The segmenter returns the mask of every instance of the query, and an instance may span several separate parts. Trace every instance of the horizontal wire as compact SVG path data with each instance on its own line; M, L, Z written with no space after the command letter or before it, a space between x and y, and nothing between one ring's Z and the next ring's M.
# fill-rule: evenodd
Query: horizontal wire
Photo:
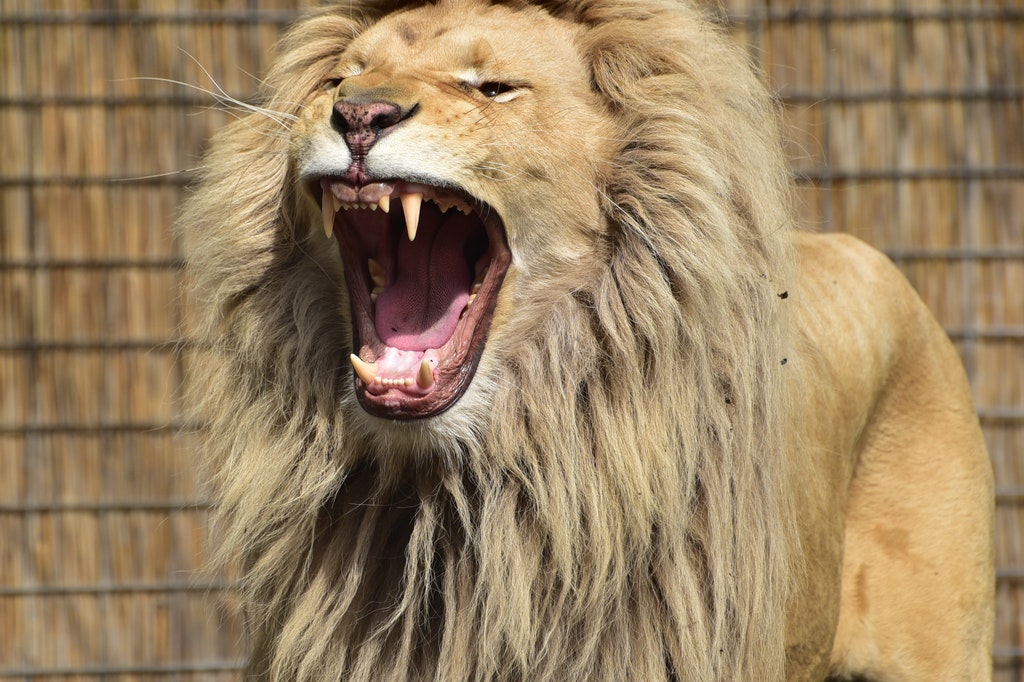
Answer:
M845 23L894 21L912 22L1020 21L1024 20L1024 9L1015 7L997 8L921 8L861 9L833 11L827 4L824 8L803 8L781 9L773 8L766 10L751 9L743 13L726 13L723 18L729 23Z
M781 91L776 95L786 104L847 103L924 102L942 101L940 102L961 101L966 104L1024 100L1024 88L1012 88L996 87L994 88L962 90L948 89L923 90L917 91L881 89L849 92L850 91L794 92Z
M283 25L294 21L303 14L299 11L249 10L248 11L164 12L101 10L76 12L56 11L21 12L9 14L0 13L0 24L5 26L29 27L63 25L111 26L125 25L132 28L156 24L180 25L191 24L270 24Z
M171 594L223 592L233 590L237 587L234 583L226 582L198 583L171 582L167 583L118 583L83 585L23 585L15 587L0 586L0 597L11 597L16 598L105 595L161 593Z
M817 184L827 182L856 182L946 180L973 181L984 180L1024 180L1024 166L997 166L987 167L958 166L950 167L907 168L851 169L832 168L796 169L793 174L795 181L800 184Z
M955 260L1011 260L1024 259L1024 248L1016 247L1007 245L1002 247L978 248L967 248L957 247L945 249L941 248L916 249L888 248L883 250L891 259L900 261Z
M200 430L200 427L189 425L183 422L126 422L65 423L49 424L0 424L0 435L32 435L95 434L146 433L160 434L170 432L192 432Z
M993 649L993 656L997 668L1014 667L1024 660L1024 647L1008 646L1003 647L997 647Z
M204 512L212 510L214 506L213 502L200 500L183 500L153 501L141 500L139 501L114 501L40 502L6 503L0 504L0 514L16 515L21 514L105 513L170 512L180 513L197 511Z
M993 340L1024 340L1024 327L983 327L979 328L946 329L945 331L947 336L954 340L970 339Z
M0 270L75 269L98 270L138 269L182 269L185 265L185 260L180 258L122 258L88 259L34 258L32 259L18 259L0 260Z
M150 664L100 665L91 664L87 665L63 667L0 668L0 678L22 678L95 676L100 677L115 675L173 675L181 673L227 673L241 671L245 666L244 661L219 661L199 662L185 661L172 663Z
M142 185L183 186L195 179L190 171L179 171L159 171L142 175L107 176L70 174L48 175L0 176L0 187L47 186L66 186L70 187L101 186L137 186Z
M1024 408L992 408L986 409L978 410L978 417L981 422L986 423L1008 423L1012 424L1017 423L1024 423Z
M82 108L95 106L107 108L126 107L180 107L215 106L221 101L210 96L179 94L112 95L108 94L91 95L77 94L31 94L27 95L0 95L0 107L32 108L53 106ZM243 98L231 98L232 102L240 101L247 104L254 104L259 101L253 96Z
M29 340L0 342L0 352L96 352L119 351L144 351L148 353L164 353L199 347L184 340L152 340L148 339L128 340L119 340L97 339L95 340Z
M995 496L997 501L1006 502L1024 502L1024 486L997 486L995 490Z
M902 8L850 10L835 11L827 8L770 9L763 11L753 9L743 12L720 12L717 16L721 22L734 24L767 23L844 23L892 21L908 22L1024 21L1024 10L1016 7L907 9ZM302 11L271 10L188 12L132 12L111 10L78 12L56 11L20 12L0 15L0 22L6 26L46 26L70 24L75 25L108 26L126 25L132 27L156 24L180 25L185 24L268 24L285 25L302 16Z

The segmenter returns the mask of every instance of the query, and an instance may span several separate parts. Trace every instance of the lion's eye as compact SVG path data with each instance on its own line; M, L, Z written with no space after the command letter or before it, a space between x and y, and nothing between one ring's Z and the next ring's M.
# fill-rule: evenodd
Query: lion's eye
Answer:
M477 90L486 97L491 98L496 98L501 95L510 92L516 88L516 86L509 84L496 81L488 81L477 86Z

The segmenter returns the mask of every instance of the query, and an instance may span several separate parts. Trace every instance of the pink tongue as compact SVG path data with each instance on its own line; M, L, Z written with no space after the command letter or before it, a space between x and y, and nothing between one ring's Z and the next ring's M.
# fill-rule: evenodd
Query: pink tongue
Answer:
M378 336L385 345L404 350L423 350L440 347L450 338L458 322L460 313L467 303L472 275L463 252L466 234L460 221L445 221L445 228L441 228L442 221L421 221L415 242L410 242L403 232L400 238L396 261L396 280L377 298L375 324Z

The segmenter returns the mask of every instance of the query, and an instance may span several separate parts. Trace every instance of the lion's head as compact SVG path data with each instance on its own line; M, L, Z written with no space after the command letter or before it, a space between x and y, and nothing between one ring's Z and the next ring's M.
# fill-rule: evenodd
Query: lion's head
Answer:
M199 372L195 403L208 428L208 462L217 487L226 555L241 554L246 608L256 651L253 668L289 678L609 679L628 662L635 679L657 679L685 669L727 676L754 664L780 669L787 533L778 492L783 407L778 374L781 338L775 308L786 272L787 190L773 106L739 51L687 4L653 1L503 2L345 2L296 25L284 40L262 107L221 133L209 154L199 189L182 217L200 337L214 349Z
M600 249L599 163L610 158L611 141L600 136L609 129L581 58L573 46L578 30L538 9L481 8L453 3L391 14L357 34L326 68L291 133L297 181L321 210L326 237L336 236L352 311L355 391L365 411L384 418L434 418L457 402L471 385L487 341L508 353L528 335L540 332L537 308L549 307L579 282L580 269L595 261Z

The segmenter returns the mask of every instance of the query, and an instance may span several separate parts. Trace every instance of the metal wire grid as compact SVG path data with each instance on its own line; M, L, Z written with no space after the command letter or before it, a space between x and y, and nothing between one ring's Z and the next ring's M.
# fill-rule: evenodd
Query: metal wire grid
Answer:
M902 0L896 0L891 8L835 11L825 8L780 10L760 4L722 15L723 20L746 31L757 57L762 34L774 23L808 23L821 29L826 62L832 59L829 26L857 22L1002 22L1019 28L1024 19L1024 9L1017 7L989 7L912 9ZM296 17L293 11L259 10L255 1L247 11L185 12L134 12L112 11L64 12L24 11L0 17L6 27L53 25L127 26L174 25L186 29L198 25L282 26ZM856 169L835 168L827 155L828 126L821 131L827 156L822 165L795 170L796 183L829 191L841 184L878 182L901 183L923 180L945 180L968 184L1007 180L1024 189L1024 166ZM110 450L114 439L125 434L167 434L175 438L196 428L177 419L162 421L91 421L44 423L30 415L22 420L0 422L0 438L11 436L23 442L25 470L42 449L44 437L98 438L102 450ZM1019 87L905 90L896 69L894 87L851 93L840 88L821 91L784 91L780 94L785 105L815 104L827 109L834 105L875 102L899 105L910 102L981 101L1024 102L1024 89ZM30 392L37 381L41 358L54 353L112 353L124 351L164 354L190 347L185 338L100 339L96 340L40 339L31 333L19 338L0 338L0 351L24 367ZM204 595L231 590L229 581L186 581L116 582L108 570L101 580L83 585L9 584L0 585L0 598L30 599L91 595L103 599L115 595ZM44 515L83 513L103 517L140 512L170 515L209 510L207 501L194 499L47 501L6 502L0 498L0 518L13 515L24 524L34 524ZM158 664L28 665L0 670L0 678L95 677L146 675L175 677L238 672L241 664L233 659L198 661L186 660ZM27 251L38 256L17 259L0 253L0 273L115 272L130 270L165 271L177 278L183 262L177 257L79 259L56 259L32 243ZM0 108L13 108L33 113L46 106L175 107L206 106L208 98L178 92L170 94L127 96L44 95L12 92L0 97ZM191 179L188 173L154 177L104 177L93 175L4 174L0 174L0 188L35 195L52 187L70 188L143 186L183 188ZM890 248L889 255L899 263L950 261L972 269L986 261L1024 262L1024 246L985 247L969 232L966 244L951 248ZM964 327L947 330L962 347L969 373L973 375L973 343L988 338L1024 343L1024 329L1016 326L978 328L966 314ZM983 424L1024 425L1024 408L1011 407L979 411ZM1024 661L1024 647L1000 646L995 653L997 665L1020 675ZM1000 486L996 503L1024 508L1024 486ZM1000 567L998 578L1001 584L1024 581L1024 567ZM833 228L832 204L824 201L820 222L825 231ZM964 276L963 301L973 301L973 277ZM175 365L175 382L182 382L181 361ZM825 73L832 73L832 63L824 64ZM117 550L107 540L106 553Z

